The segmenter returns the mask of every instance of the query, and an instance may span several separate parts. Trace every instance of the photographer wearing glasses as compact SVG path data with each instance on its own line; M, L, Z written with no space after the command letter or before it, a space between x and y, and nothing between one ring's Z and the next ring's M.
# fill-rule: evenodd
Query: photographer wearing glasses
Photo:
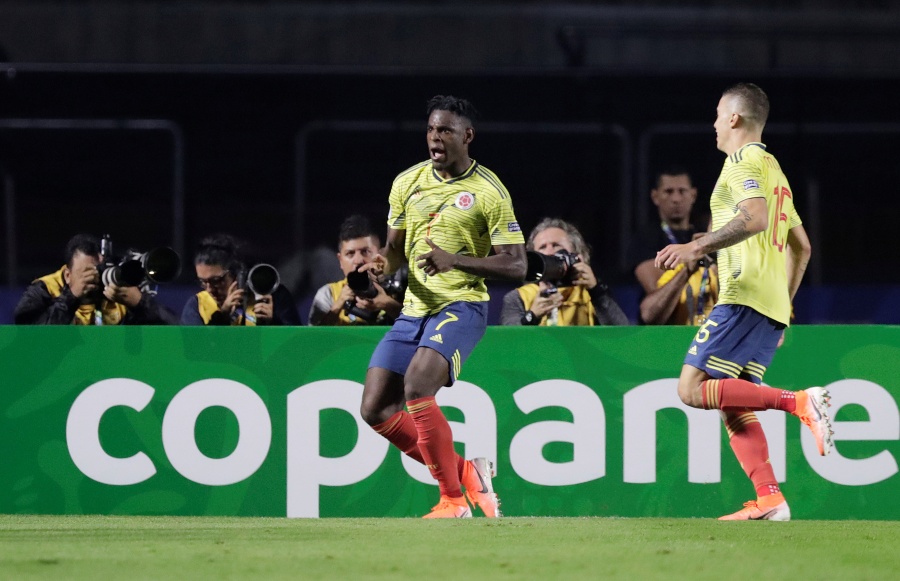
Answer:
M142 281L144 274L139 268L138 279L129 283L109 281L105 284L100 271L109 266L104 263L110 257L102 255L100 239L88 234L78 234L68 241L65 252L65 264L56 272L37 279L26 289L15 310L14 317L15 324L60 325L156 325L177 323L176 315L158 303L152 293L145 289Z
M395 277L384 280L382 284L370 282L368 274L358 272L359 267L372 261L380 249L380 239L368 220L362 215L352 215L342 222L339 234L337 259L346 278L323 286L316 293L309 315L309 325L334 326L379 324L390 325L399 316L407 281Z
M583 326L606 325L628 325L628 319L620 307L609 294L608 286L598 278L590 265L590 250L580 232L571 224L559 218L544 218L531 232L526 248L529 252L529 280L539 279L511 291L504 296L500 320L502 325Z
M194 260L197 282L202 290L188 300L183 309L181 323L187 325L245 326L272 325L302 325L293 297L287 288L279 284L277 271L269 265L256 265L248 274L243 257L243 244L232 236L222 234L203 238ZM260 267L265 267L266 280L264 289L254 288L255 274Z

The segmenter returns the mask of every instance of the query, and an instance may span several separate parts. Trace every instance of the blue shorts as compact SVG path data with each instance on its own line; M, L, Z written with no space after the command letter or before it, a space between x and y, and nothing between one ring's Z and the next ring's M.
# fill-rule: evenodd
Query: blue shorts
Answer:
M779 340L786 326L773 320L746 306L729 304L715 306L696 334L685 358L684 363L705 371L712 377L718 379L739 377L760 385L766 369L773 359Z
M369 368L376 367L387 369L404 376L410 363L419 347L428 347L440 353L447 361L449 365L450 377L448 385L452 385L460 373L461 367L485 332L487 324L487 302L456 302L450 304L438 313L419 318L401 315L396 321L377 346L370 360Z

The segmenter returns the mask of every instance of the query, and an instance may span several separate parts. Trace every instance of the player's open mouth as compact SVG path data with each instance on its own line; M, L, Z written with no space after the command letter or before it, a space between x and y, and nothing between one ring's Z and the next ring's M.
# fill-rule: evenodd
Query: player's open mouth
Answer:
M431 152L431 158L434 160L443 160L446 156L446 155L444 150L436 149L431 149L430 154Z

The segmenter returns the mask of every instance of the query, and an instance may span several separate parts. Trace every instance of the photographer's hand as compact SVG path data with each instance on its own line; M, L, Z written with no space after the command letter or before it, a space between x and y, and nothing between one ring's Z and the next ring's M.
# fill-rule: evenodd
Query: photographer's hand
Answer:
M125 305L126 307L135 308L140 302L142 298L142 294L138 287L134 287L120 286L113 284L106 286L103 292L104 296L110 301Z
M573 279L573 286L584 286L589 290L597 286L598 282L596 276L590 266L583 262L577 262L571 267L576 273Z
M271 324L273 318L274 302L272 295L263 295L257 299L253 306L254 313L257 319L257 325L266 325Z
M431 276L452 270L458 264L458 258L455 254L451 254L440 248L429 238L424 239L432 250L416 257L416 266L424 271L427 275Z
M559 292L554 292L545 297L541 293L536 297L529 310L539 319L547 315L555 308L561 306L563 302L563 298ZM540 284L542 292L550 288L541 283Z
M88 298L99 288L100 280L99 273L97 267L93 265L85 264L69 272L69 279L68 284L70 291L75 298L84 299Z
M337 299L332 304L330 311L333 315L338 315L344 308L345 302L350 301L356 303L358 300L355 294L348 285L344 285Z
M357 306L363 309L373 312L378 312L383 311L388 315L395 318L399 315L402 305L396 300L385 292L384 288L376 283L372 284L377 291L377 295L371 299L357 297Z
M229 315L230 316L238 306L242 305L243 301L244 290L238 287L237 281L233 281L229 286L227 295L220 306L219 311Z

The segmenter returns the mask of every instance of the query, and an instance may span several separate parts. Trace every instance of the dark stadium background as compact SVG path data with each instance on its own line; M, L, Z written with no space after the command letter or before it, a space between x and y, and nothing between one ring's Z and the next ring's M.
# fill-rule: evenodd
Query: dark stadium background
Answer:
M0 269L0 322L6 323L24 284L59 267L65 240L77 232L110 233L120 249L173 245L188 265L178 283L161 291L177 303L191 291L190 258L200 236L227 231L252 241L258 258L277 264L301 300L316 290L317 248L333 249L339 221L354 211L383 223L391 179L401 170L425 158L424 103L432 94L449 93L470 98L483 114L470 152L505 181L526 234L545 214L575 221L594 248L594 265L634 317L636 292L626 268L625 249L633 231L654 218L647 193L653 170L672 161L690 169L701 194L695 208L701 216L724 157L715 149L714 108L722 89L735 81L753 80L767 91L773 104L765 140L785 168L816 251L796 309L799 322L900 322L897 161L900 143L900 1L863 2L850 9L839 2L761 2L752 11L739 2L404 3L356 2L4 2L0 3L0 89L0 168L3 194Z

